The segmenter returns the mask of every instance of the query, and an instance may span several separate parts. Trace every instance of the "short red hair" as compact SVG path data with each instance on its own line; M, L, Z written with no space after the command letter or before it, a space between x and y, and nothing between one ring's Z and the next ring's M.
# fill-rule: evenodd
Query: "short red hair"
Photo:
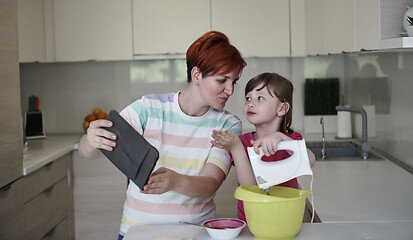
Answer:
M236 70L240 74L245 66L247 65L237 48L230 44L229 38L223 33L215 31L211 31L204 34L193 43L188 49L186 54L187 70L188 82L191 82L191 71L193 67L199 67L203 77L210 76L208 75L225 74Z

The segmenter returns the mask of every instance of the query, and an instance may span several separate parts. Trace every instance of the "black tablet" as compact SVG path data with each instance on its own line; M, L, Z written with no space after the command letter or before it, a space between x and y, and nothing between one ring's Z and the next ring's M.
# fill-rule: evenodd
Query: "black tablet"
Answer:
M104 128L107 130L116 134L117 135L116 146L112 151L101 149L101 152L122 172L138 186L142 190L146 184L154 168L159 157L159 154L156 148L154 147L140 134L115 110L111 110L107 118L109 120L113 122L112 127Z

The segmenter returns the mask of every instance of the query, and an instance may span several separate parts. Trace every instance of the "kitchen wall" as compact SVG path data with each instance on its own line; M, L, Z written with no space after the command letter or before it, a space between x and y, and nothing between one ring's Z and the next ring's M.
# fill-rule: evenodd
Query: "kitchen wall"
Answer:
M186 84L186 61L181 59L173 60L150 60L103 62L59 63L33 63L20 65L22 106L23 113L28 110L28 97L33 94L38 96L41 100L41 109L44 113L45 128L46 134L59 133L79 133L83 132L82 124L84 117L96 107L100 107L107 112L111 109L121 110L129 104L143 95L151 93L161 93L176 92L185 88ZM303 109L302 105L301 86L304 78L303 65L303 58L268 58L262 59L254 58L246 60L248 64L235 88L235 92L227 104L226 109L234 113L242 119L244 124L244 131L252 130L252 126L246 121L243 113L244 89L246 82L255 75L267 71L276 72L291 80L296 87L294 111L294 126L298 129L302 129Z
M374 53L353 54L299 58L256 58L246 59L248 64L226 108L240 117L243 122L244 131L253 130L252 126L248 124L243 115L243 92L246 82L253 76L266 71L277 72L291 80L295 86L293 116L293 127L299 131L303 131L303 85L305 78L322 78L337 77L341 80L340 91L345 97L345 103L354 106L359 106L370 103L376 105L376 126L377 136L369 139L372 144L386 151L397 158L412 166L413 160L409 151L413 144L413 93L413 52ZM174 92L184 89L186 82L186 68L184 59L176 60L151 60L108 62L58 63L33 63L20 65L22 106L23 112L27 110L27 99L31 94L38 95L41 100L41 108L44 112L46 133L83 133L82 122L84 117L96 107L100 107L105 111L112 109L120 110L133 101L148 93L157 93ZM361 119L359 114L353 114L354 133L360 135L361 129Z
M352 54L331 56L309 57L304 60L305 78L318 78L338 76L342 80L341 85L341 92L345 97L345 104L360 107L366 104L374 104L376 109L376 136L368 138L372 145L386 152L413 168L413 158L411 154L411 149L413 146L413 123L412 125L413 114L413 52L409 51L403 52L390 52L374 53ZM355 135L361 136L361 118L360 114L353 114L353 123Z

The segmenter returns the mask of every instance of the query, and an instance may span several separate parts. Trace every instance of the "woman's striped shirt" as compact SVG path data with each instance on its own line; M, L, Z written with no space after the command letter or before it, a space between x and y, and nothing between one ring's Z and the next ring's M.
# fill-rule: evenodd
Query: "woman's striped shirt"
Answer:
M241 135L241 122L236 116L229 112L212 108L202 116L198 117L189 116L182 112L178 103L178 93L149 95L143 97L122 110L120 114L159 151L159 159L154 170L164 166L181 174L199 176L207 163L215 164L227 175L231 165L231 157L227 151L212 146L210 142L213 129L219 130L226 129ZM214 217L215 213L214 195L207 198L195 198L186 196L176 192L170 191L163 194L143 194L134 183L130 180L124 206L120 232L121 236L125 234L130 226L152 224L167 224L185 221L199 223Z

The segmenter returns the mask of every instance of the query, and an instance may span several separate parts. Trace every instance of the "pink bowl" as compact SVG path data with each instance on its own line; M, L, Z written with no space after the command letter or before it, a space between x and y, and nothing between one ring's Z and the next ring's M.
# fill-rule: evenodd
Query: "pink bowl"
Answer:
M227 240L236 238L239 234L241 232L242 228L246 226L245 222L241 220L233 218L217 218L219 219L215 219L209 220L204 222L203 225L211 237L215 239L223 240Z

